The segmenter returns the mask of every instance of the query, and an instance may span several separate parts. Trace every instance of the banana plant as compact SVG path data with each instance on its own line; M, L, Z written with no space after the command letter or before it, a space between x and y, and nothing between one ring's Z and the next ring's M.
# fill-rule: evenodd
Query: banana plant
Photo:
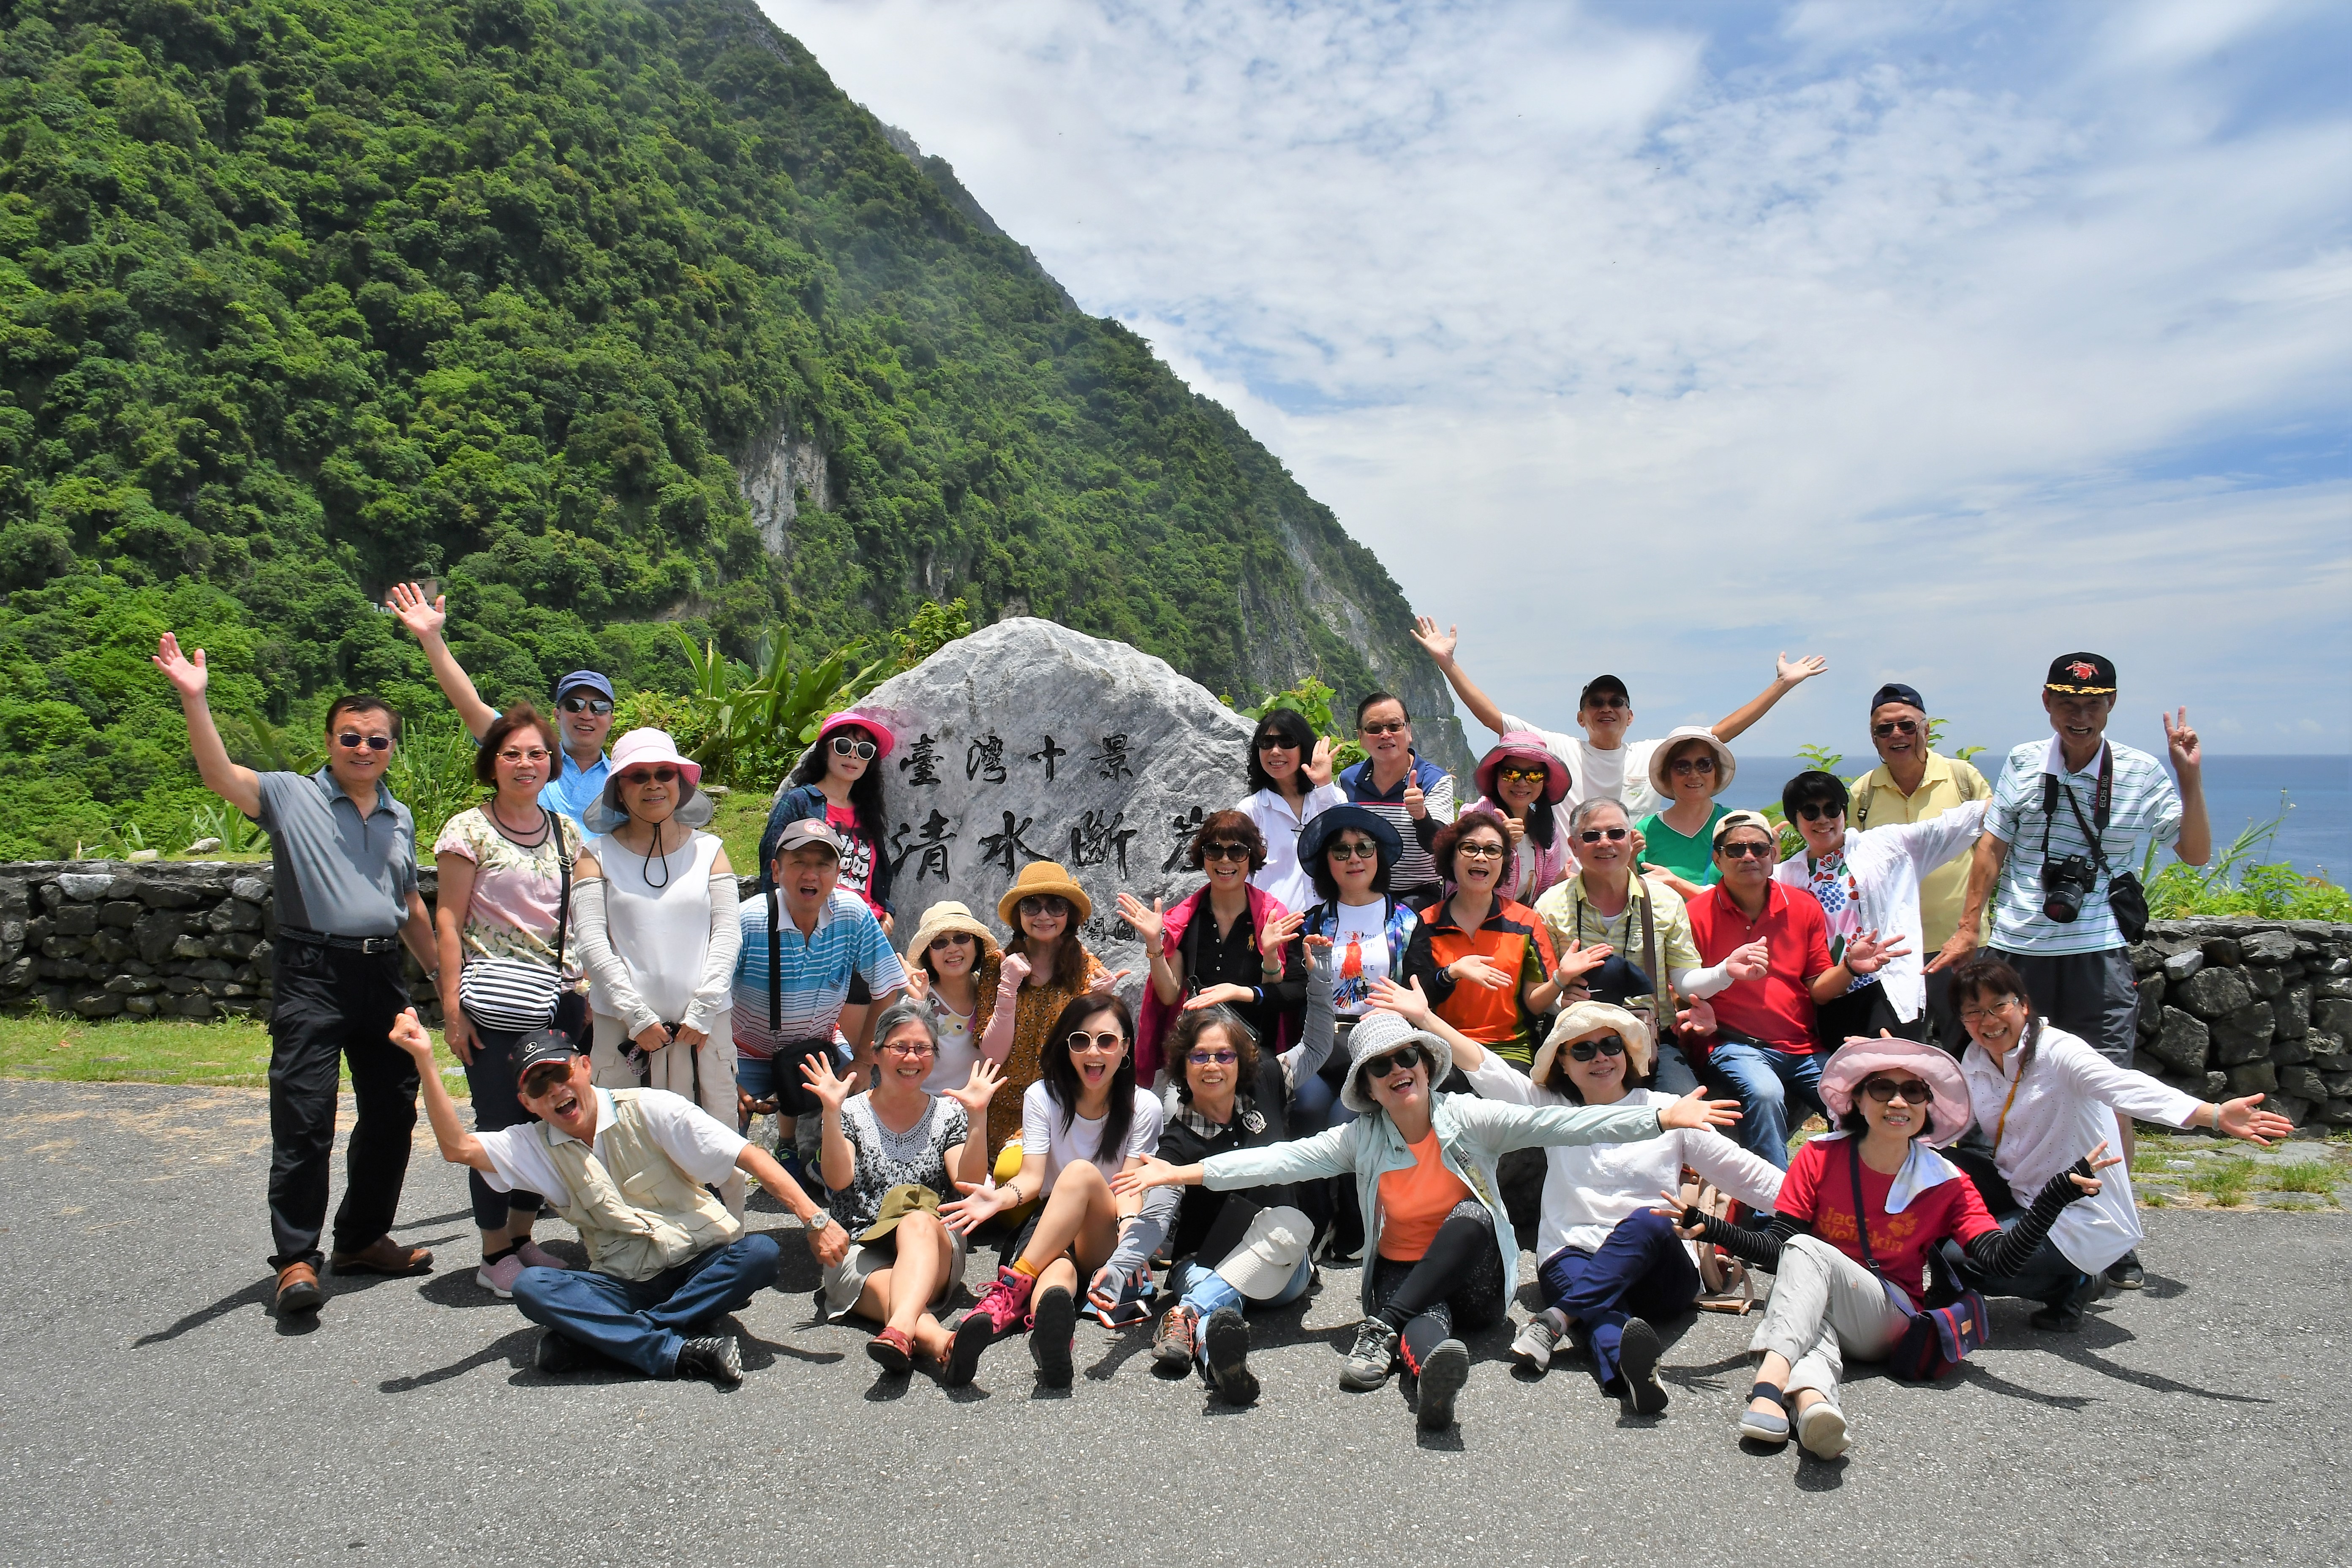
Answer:
M757 669L729 659L711 639L698 647L679 631L694 679L688 697L703 721L703 737L693 755L715 779L731 785L772 783L814 737L824 720L868 689L887 658L877 658L852 671L852 663L866 648L861 638L809 665L797 662L791 637L778 626L763 638Z

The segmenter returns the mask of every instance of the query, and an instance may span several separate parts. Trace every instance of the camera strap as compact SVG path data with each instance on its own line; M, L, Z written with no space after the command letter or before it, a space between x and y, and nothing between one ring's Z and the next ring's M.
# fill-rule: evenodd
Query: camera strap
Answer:
M2043 860L2048 860L2050 835L2055 814L2058 797L2062 791L2076 823L2088 840L2094 863L2102 874L2109 870L2104 849L2104 834L2110 820L2113 784L2112 749L2103 741L2097 785L2095 795L2093 820L2085 820L2078 799L2056 773L2044 772L2043 807L2045 821L2041 848Z

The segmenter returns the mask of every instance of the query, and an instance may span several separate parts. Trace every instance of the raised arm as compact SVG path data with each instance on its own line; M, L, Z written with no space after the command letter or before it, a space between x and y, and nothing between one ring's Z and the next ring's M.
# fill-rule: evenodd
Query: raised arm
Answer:
M403 1010L394 1022L388 1037L416 1063L427 1116L443 1158L448 1163L465 1165L487 1174L494 1173L495 1166L477 1138L465 1128L434 1061L432 1040L413 1007Z
M394 617L417 637L439 688L455 709L470 735L478 741L497 718L497 710L485 702L446 644L442 632L446 622L446 595L427 601L416 583L394 584L387 598Z
M1826 668L1826 658L1811 655L1791 662L1783 652L1776 658L1776 678L1758 696L1710 727L1715 736L1727 744L1764 717L1790 691Z
M205 698L208 682L205 649L197 648L192 660L183 657L174 634L168 632L162 635L153 662L172 684L180 698L191 746L201 779L207 788L249 818L258 818L261 789L257 773L230 760Z
M2179 860L2192 866L2204 866L2210 858L2212 847L2210 826L2201 788L2201 744L2195 731L2188 724L2185 707L2179 710L2178 719L2161 715L2170 760L2174 767L2182 810L2179 833L2174 847Z
M1458 639L1458 627L1450 626L1440 633L1433 617L1417 617L1412 636L1428 652L1454 690L1476 721L1498 735L1507 731L1503 711L1466 676L1454 657Z

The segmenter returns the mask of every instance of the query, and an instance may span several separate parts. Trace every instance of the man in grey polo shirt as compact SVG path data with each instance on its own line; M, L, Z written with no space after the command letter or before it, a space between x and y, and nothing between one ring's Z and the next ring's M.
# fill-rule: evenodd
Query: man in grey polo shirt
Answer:
M319 1238L325 1221L337 1107L339 1063L348 1058L358 1112L349 1147L346 1192L335 1216L333 1266L338 1273L414 1274L430 1269L431 1254L390 1237L409 1154L420 1079L413 1061L388 1039L393 1022L409 1004L397 947L404 937L430 975L438 963L432 930L417 889L414 819L382 783L398 736L398 719L381 700L363 695L339 698L325 719L330 763L314 774L256 772L231 762L207 706L205 652L183 658L174 634L165 633L154 662L178 691L200 776L209 788L271 835L277 931L273 946L270 1091L273 1151L269 1191L279 1314L314 1310L320 1303Z

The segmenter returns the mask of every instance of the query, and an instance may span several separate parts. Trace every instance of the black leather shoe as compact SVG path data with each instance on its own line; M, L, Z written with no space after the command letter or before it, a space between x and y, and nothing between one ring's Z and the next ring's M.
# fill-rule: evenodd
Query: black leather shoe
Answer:
M602 1364L604 1359L593 1351L553 1330L550 1330L543 1333L535 1349L533 1365L538 1372L551 1375L564 1375L584 1371Z
M740 1347L734 1336L717 1336L687 1340L682 1343L673 1373L677 1378L702 1377L720 1384L730 1385L741 1383L743 1373Z

